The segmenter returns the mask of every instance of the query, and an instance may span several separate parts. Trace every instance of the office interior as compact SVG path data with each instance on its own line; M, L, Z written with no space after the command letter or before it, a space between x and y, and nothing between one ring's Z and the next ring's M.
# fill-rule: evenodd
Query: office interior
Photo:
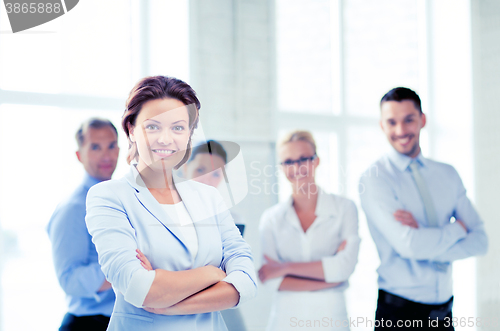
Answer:
M11 33L4 7L0 12L0 331L57 329L66 310L64 294L55 277L46 225L56 205L80 183L84 172L76 157L75 131L83 120L92 116L108 117L118 129L128 93L138 79L150 75L170 75L187 81L197 92L202 104L200 126L205 138L236 142L241 148L248 190L233 210L246 220L245 238L252 248L257 268L260 264L258 223L263 210L290 196L290 189L279 170L275 147L276 140L286 132L297 128L311 131L316 138L321 164L317 171L317 181L324 190L355 200L359 211L359 233L362 240L358 263L346 293L349 316L373 319L376 306L378 256L359 203L358 180L363 170L391 148L379 127L379 101L383 94L395 86L406 86L419 92L428 121L420 142L424 156L453 165L457 169L471 198L483 219L490 239L488 255L454 262L454 316L494 319L500 309L500 243L494 239L500 228L497 209L500 183L500 131L495 120L500 118L500 1L484 0L85 0L61 18L18 34ZM241 308L248 331L265 330L272 300L271 294L261 290L256 298ZM119 130L120 159L113 178L120 178L129 169L125 159L128 145L125 135ZM494 326L478 328L457 326L457 330L495 330Z

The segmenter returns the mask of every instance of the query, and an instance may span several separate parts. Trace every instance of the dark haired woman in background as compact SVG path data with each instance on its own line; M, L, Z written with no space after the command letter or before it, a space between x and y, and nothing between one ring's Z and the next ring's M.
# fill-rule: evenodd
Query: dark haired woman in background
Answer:
M228 160L228 154L224 148L219 142L212 140L207 141L199 144L193 148L190 159L182 167L185 177L216 188L219 186L224 179L223 169L230 160ZM246 329L241 313L238 309L230 309L221 311L223 317L229 331L245 331ZM231 212L233 219L243 235L244 224L239 216L233 212Z
M116 293L116 301L108 330L227 330L219 311L237 306L256 295L256 283L250 247L242 238L217 190L212 187L192 181L177 182L172 173L188 160L191 152L191 137L197 125L200 105L195 93L189 85L175 78L158 76L143 78L132 90L126 104L122 125L130 144L128 162L135 161L124 178L95 185L88 193L86 223L95 243L103 271ZM149 270L137 257L147 257L153 270Z

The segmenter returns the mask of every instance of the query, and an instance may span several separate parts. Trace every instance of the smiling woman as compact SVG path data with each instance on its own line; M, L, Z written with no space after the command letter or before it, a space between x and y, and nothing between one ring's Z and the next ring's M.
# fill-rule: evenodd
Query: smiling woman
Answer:
M148 172L152 170L161 176L164 176L164 172L170 169L176 168L185 162L184 158L186 153L186 148L189 144L190 139L189 116L186 106L180 101L175 99L168 98L164 99L151 100L145 103L135 121L135 125L128 124L130 142L136 145L137 150L136 159L138 161L137 168L140 173ZM166 184L159 187L156 183L146 182L149 188L166 188ZM158 177L151 173L150 176L146 176L146 181L153 175L152 181L157 182ZM138 155L144 156L139 158Z
M357 261L359 246L357 209L352 201L342 197L324 192L316 183L316 169L321 162L316 153L316 143L311 133L306 131L295 131L287 134L277 145L278 156L285 176L292 186L292 194L288 200L269 208L263 213L259 227L263 257L263 264L259 271L259 277L268 289L276 291L267 330L293 330L297 327L309 327L313 325L303 324L303 320L314 321L328 320L333 322L320 326L327 330L339 329L348 330L346 306L344 292L348 285L348 279L353 272Z
M181 182L172 175L172 170L177 169L187 161L191 153L191 137L197 125L200 103L189 85L175 78L157 76L144 78L131 91L122 121L122 126L129 140L130 147L127 159L131 164L129 173L122 180L111 180L102 185L96 185L89 193L87 199L87 226L98 251L99 262L117 297L108 330L227 330L219 311L237 306L256 295L256 283L250 247L242 238L220 196L215 188L192 181Z

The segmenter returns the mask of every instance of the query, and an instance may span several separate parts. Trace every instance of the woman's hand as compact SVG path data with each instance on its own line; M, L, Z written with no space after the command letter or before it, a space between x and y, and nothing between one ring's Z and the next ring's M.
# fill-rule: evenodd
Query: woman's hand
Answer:
M210 265L205 266L200 268L205 268L208 274L207 274L210 278L214 280L214 284L215 283L222 280L227 276L225 272L219 268L211 265ZM142 266L147 270L153 270L153 269L149 261L143 253L138 249L136 249L137 254L136 256L140 261Z
M336 254L344 250L346 246L347 242L346 240L343 240L339 246L336 252Z
M136 256L140 261L142 266L147 270L153 270L153 269L149 261L143 253L138 249L136 249L137 254L138 253Z
M286 276L287 272L286 268L288 264L284 263L280 263L270 258L266 255L264 255L266 262L260 269L258 273L260 279L263 283L268 280L274 278L283 277L281 276Z
M216 282L222 281L227 276L225 272L221 269L217 267L211 265L207 265L207 266L201 268L208 268L213 274L216 280Z

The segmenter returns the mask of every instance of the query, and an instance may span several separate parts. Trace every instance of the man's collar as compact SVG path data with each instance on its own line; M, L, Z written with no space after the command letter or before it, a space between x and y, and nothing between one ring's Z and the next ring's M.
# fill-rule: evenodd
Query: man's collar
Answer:
M94 177L93 177L86 172L85 173L84 179L83 181L83 185L88 188L89 188L102 181L98 179Z
M402 154L398 152L394 149L392 148L387 155L392 164L402 172L404 172L408 167L413 160L415 160L422 166L426 166L427 160L423 156L421 151L415 158L412 158L406 155Z

